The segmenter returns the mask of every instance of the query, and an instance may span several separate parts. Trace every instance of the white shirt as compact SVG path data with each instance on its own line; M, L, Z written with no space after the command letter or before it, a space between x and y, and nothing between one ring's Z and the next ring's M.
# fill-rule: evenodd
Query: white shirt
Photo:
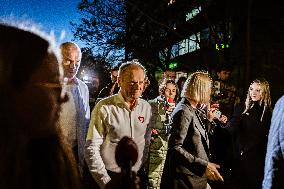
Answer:
M89 96L89 91L87 85L80 80L76 78L75 80L75 84L69 85L66 86L66 91L68 95L69 99L68 101L62 104L62 106L59 118L59 123L61 127L63 135L64 135L67 142L73 147L78 146L79 168L82 172L82 167L84 163L84 147L85 145L87 132L89 124L90 117Z
M150 129L148 128L151 114L151 107L149 103L142 99L139 99L137 104L132 111L128 107L120 92L117 94L104 99L98 102L91 114L91 119L87 136L87 140L85 150L85 157L90 170L94 178L101 188L104 188L106 183L110 181L110 177L107 173L107 169L113 172L120 172L120 169L115 160L115 150L118 142L125 136L132 137L138 147L138 160L132 170L137 171L141 166L142 162L146 157L147 150L145 151L145 144L148 146Z

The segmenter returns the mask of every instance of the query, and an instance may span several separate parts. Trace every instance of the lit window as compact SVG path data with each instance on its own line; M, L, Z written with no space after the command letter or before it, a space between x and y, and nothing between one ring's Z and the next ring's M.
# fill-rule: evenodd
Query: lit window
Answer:
M179 42L179 50L178 55L181 55L195 51L198 49L200 49L200 44L199 46L200 40L200 32L197 32L199 33L190 36L190 37Z
M198 7L193 9L192 8L191 12L187 13L186 16L186 21L187 21L193 18L198 14L201 12L201 6Z

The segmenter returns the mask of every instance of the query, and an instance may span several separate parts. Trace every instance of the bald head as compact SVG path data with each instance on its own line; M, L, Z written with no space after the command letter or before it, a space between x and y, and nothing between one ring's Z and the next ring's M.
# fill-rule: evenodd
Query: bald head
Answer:
M68 51L73 50L78 52L79 53L79 57L78 57L81 61L81 51L80 47L75 43L73 42L64 42L66 43L62 43L60 46L60 50L61 48L62 53L68 53Z

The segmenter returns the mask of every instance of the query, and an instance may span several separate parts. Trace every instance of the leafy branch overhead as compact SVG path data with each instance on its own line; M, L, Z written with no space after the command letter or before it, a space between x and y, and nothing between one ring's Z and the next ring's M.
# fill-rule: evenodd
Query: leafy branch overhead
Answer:
M109 60L119 60L123 58L124 49L125 27L125 10L124 3L119 0L98 0L92 1L83 0L78 6L78 10L82 17L79 23L71 23L73 29L74 37L78 39L83 41L87 46L93 50L96 55L100 55L104 57Z

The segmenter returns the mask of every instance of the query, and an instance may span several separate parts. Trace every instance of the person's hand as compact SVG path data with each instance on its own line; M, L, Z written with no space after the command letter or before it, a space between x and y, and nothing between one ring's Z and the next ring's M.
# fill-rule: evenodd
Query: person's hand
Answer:
M220 166L214 163L208 162L208 163L205 173L206 177L210 180L215 181L224 181L223 177L221 175L217 169L218 168L220 168Z
M216 110L217 112L219 108L219 104L215 103L213 104L211 104L209 109L208 107L207 117L210 122L212 122L215 117L214 113Z
M156 129L152 129L151 132L151 136L150 143L153 143L155 139L156 138L157 138L159 134L157 130Z
M226 116L222 114L218 120L219 120L221 124L225 125L228 121L228 120L227 116Z

